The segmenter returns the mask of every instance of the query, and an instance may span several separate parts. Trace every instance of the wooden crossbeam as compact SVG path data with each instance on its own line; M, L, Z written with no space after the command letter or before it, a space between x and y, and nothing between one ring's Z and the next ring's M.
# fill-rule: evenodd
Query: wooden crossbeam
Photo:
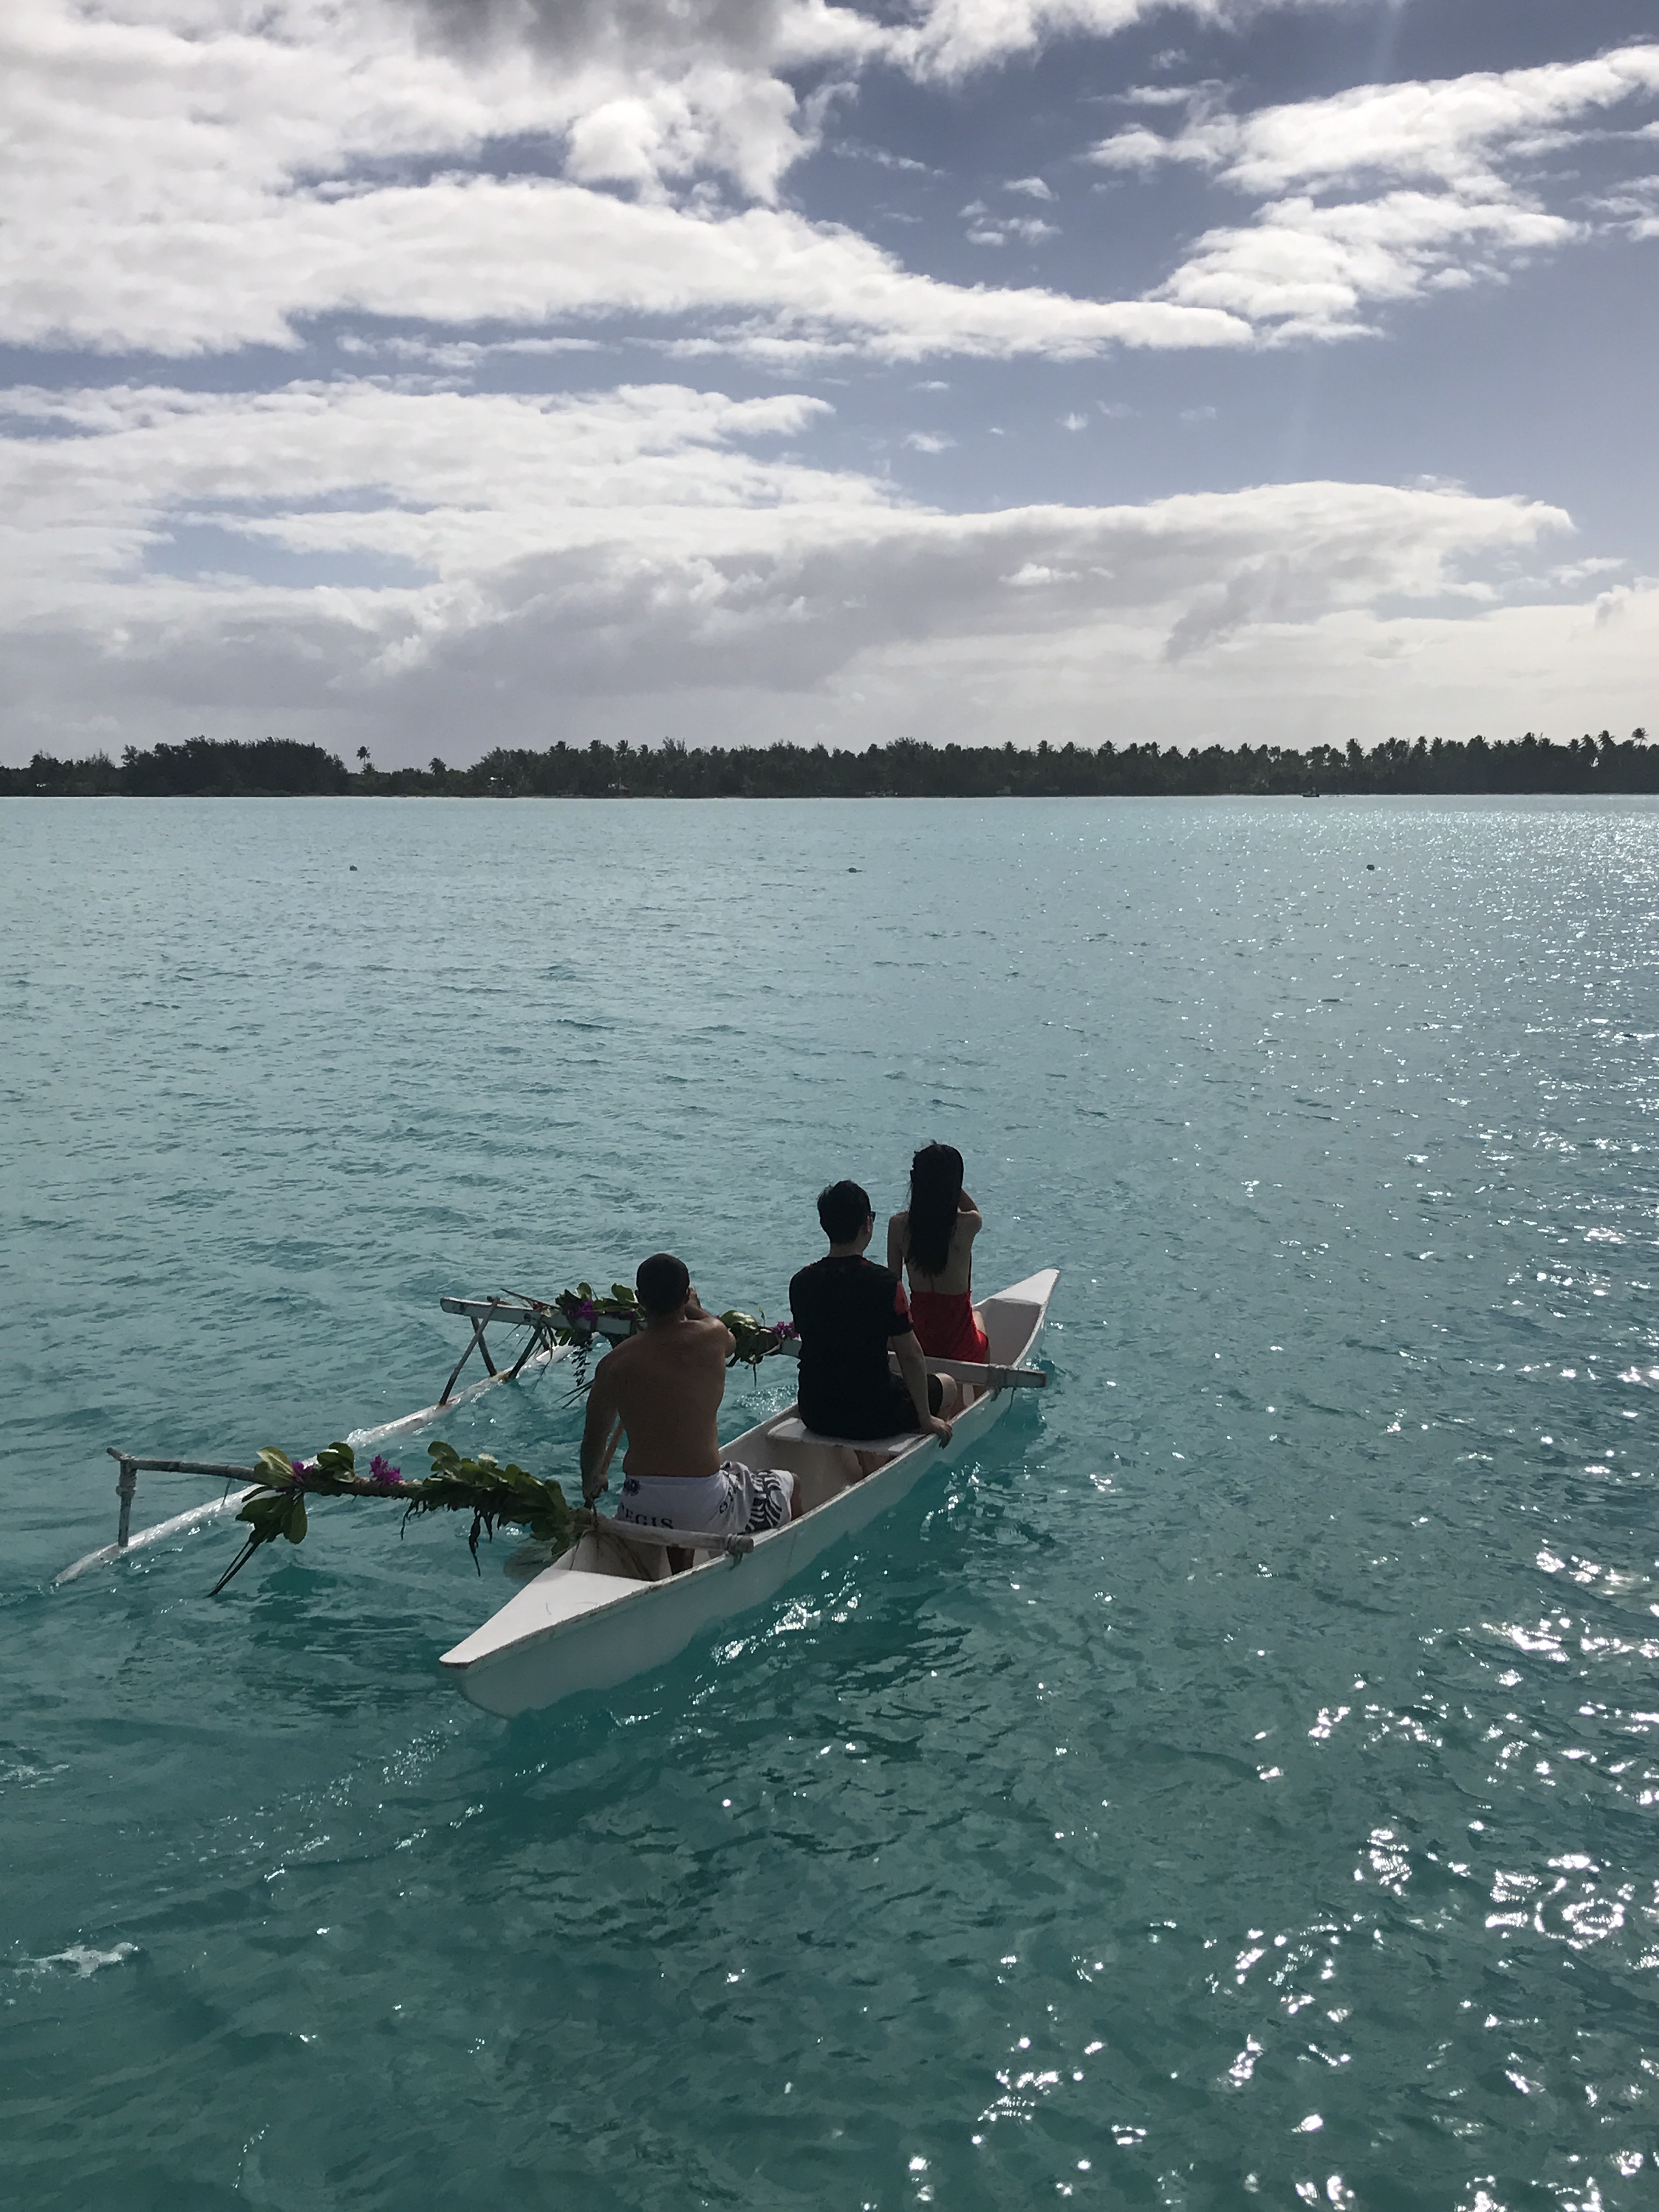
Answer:
M471 1318L472 1337L452 1371L436 1403L441 1407L447 1402L455 1382L476 1346L481 1352L489 1374L494 1376L497 1371L492 1360L485 1340L486 1321L475 1314Z
M479 1352L491 1378L499 1374L484 1334L491 1322L499 1321L511 1327L528 1328L530 1335L504 1379L514 1379L538 1348L552 1353L558 1348L554 1331L566 1323L556 1308L507 1296L471 1299L444 1295L440 1300L441 1310L471 1321L472 1336L450 1375L436 1403L441 1407L448 1402L458 1379L475 1348ZM635 1333L632 1317L604 1315L595 1321L592 1333L612 1343Z
M927 1370L992 1391L1016 1388L1045 1389L1049 1377L1045 1370L1029 1367L997 1365L992 1363L974 1363L929 1356L927 1360Z
M258 1468L226 1463L188 1462L176 1459L137 1456L116 1447L107 1447L107 1455L123 1465L141 1471L196 1474L217 1479L248 1480L258 1479Z
M615 1537L623 1541L666 1548L722 1552L733 1556L744 1556L752 1550L757 1538L748 1532L726 1533L650 1527L603 1516L593 1510L592 1515L593 1533Z

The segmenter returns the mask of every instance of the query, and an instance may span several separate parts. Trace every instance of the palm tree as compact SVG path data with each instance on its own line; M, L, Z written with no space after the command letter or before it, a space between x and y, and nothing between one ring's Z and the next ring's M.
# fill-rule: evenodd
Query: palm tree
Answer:
M368 748L365 745L360 745L356 753L356 757L361 766L362 772L368 774L370 767L370 756Z

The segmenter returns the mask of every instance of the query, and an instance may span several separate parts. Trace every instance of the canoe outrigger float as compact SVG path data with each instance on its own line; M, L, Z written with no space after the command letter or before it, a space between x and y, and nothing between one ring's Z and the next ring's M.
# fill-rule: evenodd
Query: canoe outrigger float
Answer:
M758 1470L784 1468L794 1474L805 1509L800 1518L759 1535L711 1536L701 1546L696 1531L652 1531L584 1511L581 1534L476 1632L442 1656L441 1663L474 1704L504 1717L546 1707L583 1692L605 1689L666 1663L708 1625L764 1603L832 1544L866 1526L908 1493L937 1458L952 1463L999 1420L1012 1389L1046 1385L1047 1373L1030 1365L1059 1273L1050 1268L980 1302L991 1357L983 1364L929 1358L928 1370L958 1379L967 1401L954 1419L951 1443L912 1433L852 1443L812 1434L793 1405L722 1445L723 1455ZM133 1552L236 1512L262 1486L257 1468L142 1457L112 1445L118 1468L119 1528L116 1542L84 1556L55 1578L60 1585ZM583 1349L555 1334L562 1317L550 1306L516 1297L442 1298L442 1310L470 1320L473 1335L434 1404L349 1436L354 1451L430 1425L448 1409ZM227 1483L223 1496L136 1533L129 1528L138 1473L149 1470L195 1474ZM491 1323L530 1331L512 1364L498 1367L486 1338ZM592 1334L614 1340L632 1332L632 1322L600 1315ZM454 1385L475 1348L489 1372L459 1393ZM692 1551L693 1565L671 1575L668 1547Z
M602 1518L471 1636L443 1655L441 1662L474 1703L504 1717L550 1706L581 1692L609 1688L666 1663L708 1625L764 1603L835 1541L863 1528L905 1497L937 1460L955 1461L1001 1417L1012 1388L1044 1385L1047 1374L1029 1365L1059 1274L1047 1269L980 1303L992 1359L984 1364L929 1358L929 1370L957 1376L972 1400L954 1419L951 1443L911 1433L852 1445L810 1432L793 1406L722 1445L723 1455L757 1470L784 1468L795 1474L805 1508L800 1518L762 1535L714 1538L701 1553L684 1531L661 1535ZM669 1577L661 1553L670 1544L698 1553L691 1569Z

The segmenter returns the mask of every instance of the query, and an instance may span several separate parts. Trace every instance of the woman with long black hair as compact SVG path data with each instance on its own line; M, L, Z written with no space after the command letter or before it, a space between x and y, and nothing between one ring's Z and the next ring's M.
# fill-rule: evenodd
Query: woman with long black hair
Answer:
M978 1209L963 1188L963 1161L953 1146L933 1141L915 1152L912 1164L908 1207L889 1218L887 1262L893 1273L907 1273L910 1287L910 1311L916 1337L925 1354L983 1363L989 1354L981 1316L971 1302L971 1255L973 1242L984 1224Z

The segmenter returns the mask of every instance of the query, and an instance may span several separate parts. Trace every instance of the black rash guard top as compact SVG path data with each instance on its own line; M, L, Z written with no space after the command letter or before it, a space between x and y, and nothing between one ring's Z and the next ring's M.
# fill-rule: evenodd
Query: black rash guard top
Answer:
M913 1331L904 1287L896 1275L859 1255L826 1257L796 1273L789 1286L792 1311L800 1340L799 1403L805 1425L823 1434L852 1437L887 1436L916 1425L908 1389L889 1370L890 1342Z

